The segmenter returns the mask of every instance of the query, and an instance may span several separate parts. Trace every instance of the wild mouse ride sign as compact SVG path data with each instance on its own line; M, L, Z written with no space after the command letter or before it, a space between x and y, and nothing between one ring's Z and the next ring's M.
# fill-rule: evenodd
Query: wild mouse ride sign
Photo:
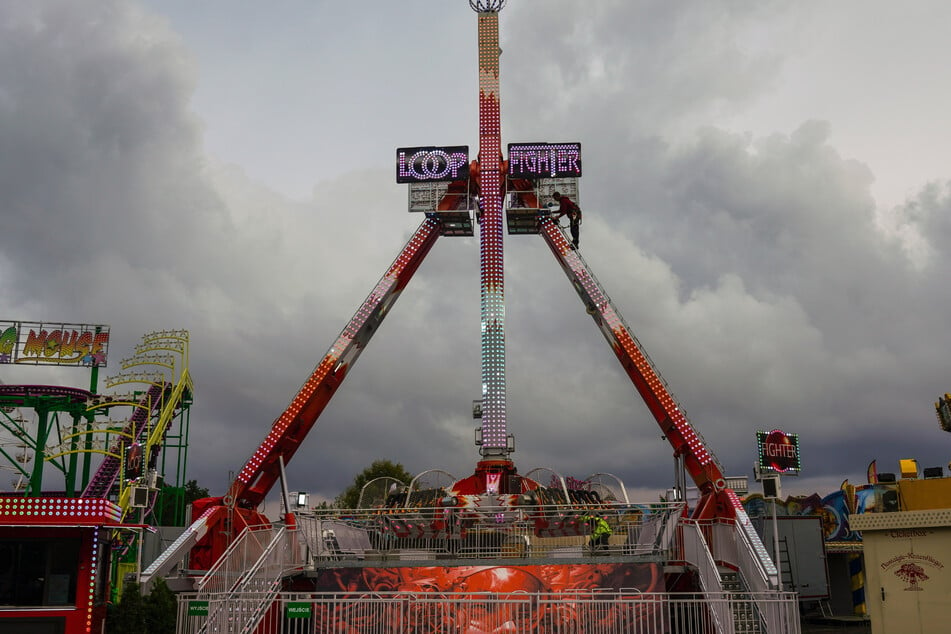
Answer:
M767 472L797 475L801 468L798 434L788 434L778 429L770 431L757 431L758 463L761 472Z
M109 326L103 325L29 322L0 320L0 364L63 365L94 367L106 367L109 339Z

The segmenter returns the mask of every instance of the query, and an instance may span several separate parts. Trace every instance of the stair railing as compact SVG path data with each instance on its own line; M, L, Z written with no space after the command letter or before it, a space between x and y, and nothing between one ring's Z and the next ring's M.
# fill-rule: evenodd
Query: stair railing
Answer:
M722 600L724 595L722 583L717 567L700 527L697 522L684 519L681 523L683 529L682 533L684 557L687 562L696 568L700 581L701 587L705 595L713 595L708 605L717 634L734 634L734 625L728 602Z

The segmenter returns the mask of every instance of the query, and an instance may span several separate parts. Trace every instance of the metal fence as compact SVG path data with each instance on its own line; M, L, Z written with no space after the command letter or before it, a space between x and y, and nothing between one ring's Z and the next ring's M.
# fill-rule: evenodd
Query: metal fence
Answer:
M509 508L450 509L442 508L401 509L391 512L361 510L349 512L338 511L302 513L297 515L298 532L312 562L317 566L332 565L341 560L418 560L454 558L569 557L589 554L595 549L591 541L592 516L596 514L604 518L611 528L611 536L596 548L600 553L629 556L665 557L675 545L676 526L683 508L682 503L641 505L600 505L595 509L536 506L529 511Z
M563 634L800 634L797 595L775 591L756 545L741 522L702 523L682 520L683 504L615 505L586 508L548 507L516 508L402 508L395 511L336 511L298 514L296 529L248 529L200 584L198 592L179 595L179 634L214 632L390 634L471 634L485 632ZM645 566L656 573L666 563L698 572L703 582L694 593L660 593L664 584L635 585L630 576L610 589L590 590L599 583L586 576L586 585L527 586L516 593L513 585L473 585L468 576L463 584L428 583L425 571L408 582L366 585L364 575L397 570L495 568L514 565L513 558L521 559L514 568L564 569L588 576ZM281 580L292 569L299 575L331 575L337 584L309 594L279 592ZM590 538L596 514L611 526L611 538L601 545ZM738 572L744 583L727 587L720 584L719 567Z
M595 590L554 593L451 593L403 592L354 594L334 593L279 593L253 632L265 634L468 634L479 632L558 634L719 634L723 632L761 632L759 618L744 611L752 602L766 606L778 628L774 634L800 634L797 599L795 593L773 593L755 597L748 593L677 594ZM241 617L260 601L260 594L234 595L207 595L202 602L194 594L179 595L178 634L195 634L203 629L208 610L235 617L221 620L217 632L242 632L246 621ZM734 615L728 627L718 626L713 613Z
M198 581L197 590L204 593L219 593L231 590L237 585L266 549L276 531L280 529L265 525L248 526L229 546L229 547L210 570Z

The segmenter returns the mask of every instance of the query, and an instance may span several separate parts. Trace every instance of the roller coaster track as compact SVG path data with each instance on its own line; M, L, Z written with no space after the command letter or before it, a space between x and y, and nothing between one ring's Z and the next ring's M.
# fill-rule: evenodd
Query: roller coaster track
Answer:
M175 402L163 397L170 386L169 383L151 385L139 403L135 408L123 432L124 437L130 437L134 443L139 441L154 411L159 411L165 401ZM122 440L116 442L97 470L82 494L82 498L104 498L108 496L118 477L122 461L120 457L122 453Z
M147 438L144 455L149 457L150 461L154 460L153 456L161 449L167 431L184 397L186 390L193 391L193 385L192 380L186 367L170 394L165 398L156 423ZM125 518L130 506L131 487L123 487L120 492L118 503Z
M71 403L85 403L93 395L85 389L56 386L38 385L0 385L0 395L6 405L31 406L27 404L31 398L40 397L56 397L61 398Z

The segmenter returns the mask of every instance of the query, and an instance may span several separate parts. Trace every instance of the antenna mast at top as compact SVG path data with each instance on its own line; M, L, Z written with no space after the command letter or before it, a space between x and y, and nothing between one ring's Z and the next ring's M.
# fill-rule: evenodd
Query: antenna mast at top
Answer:
M469 0L470 7L475 11L480 13L491 12L498 12L503 8L507 0Z

